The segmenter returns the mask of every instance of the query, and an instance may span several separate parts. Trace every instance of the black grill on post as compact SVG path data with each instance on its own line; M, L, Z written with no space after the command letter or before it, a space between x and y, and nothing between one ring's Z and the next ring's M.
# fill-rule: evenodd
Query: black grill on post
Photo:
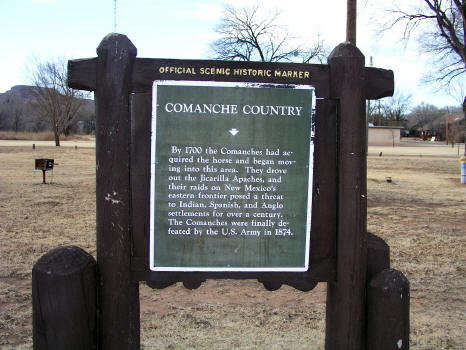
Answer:
M41 158L43 159L35 159L35 170L42 170L43 174L43 182L45 185L46 181L46 171L53 170L54 164L54 159L45 159Z

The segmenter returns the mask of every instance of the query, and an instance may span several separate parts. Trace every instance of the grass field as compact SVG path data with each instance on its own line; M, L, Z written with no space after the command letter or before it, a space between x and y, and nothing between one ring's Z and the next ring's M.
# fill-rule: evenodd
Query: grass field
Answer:
M456 148L418 144L403 144L403 147L370 147L368 159L368 230L384 238L391 247L391 266L401 271L409 278L411 289L411 349L465 349L466 333L466 186L460 184L459 161ZM0 141L0 284L0 349L32 349L31 300L31 269L37 259L51 249L61 245L78 245L95 256L95 156L92 141L67 141L59 148L36 142L36 149L32 150L32 141ZM160 290L152 290L141 283L142 349L323 349L325 318L325 284L319 284L315 290L305 293L286 286L275 292L267 292L260 283L252 281L210 280L195 291L188 290L179 285ZM57 165L52 173L47 173L48 184L43 185L41 171L34 171L34 158L54 158ZM391 176L391 184L385 180Z

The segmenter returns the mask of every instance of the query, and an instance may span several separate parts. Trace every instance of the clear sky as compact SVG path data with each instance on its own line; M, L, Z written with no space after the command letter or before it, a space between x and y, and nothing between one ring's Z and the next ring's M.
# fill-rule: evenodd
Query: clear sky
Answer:
M96 48L105 35L114 31L114 0L0 0L0 27L1 31L0 70L0 92L5 92L15 85L30 83L26 70L33 57L41 59L52 59L60 56L68 59L92 57L96 56ZM222 14L222 0L117 0L116 31L126 35L138 49L138 57L201 59L210 59L209 45L216 37L215 28ZM413 105L424 102L439 106L459 104L463 97L424 85L420 80L426 69L426 58L417 54L414 44L405 49L395 33L381 38L373 35L382 12L374 10L387 2L382 0L358 0L358 17L357 44L366 57L366 65L369 65L369 57L373 56L374 66L394 70L396 89L411 95ZM303 42L310 41L319 33L330 48L345 40L346 0L258 0L262 7L281 10L282 21L293 35L302 37ZM252 0L230 0L235 4L251 4Z

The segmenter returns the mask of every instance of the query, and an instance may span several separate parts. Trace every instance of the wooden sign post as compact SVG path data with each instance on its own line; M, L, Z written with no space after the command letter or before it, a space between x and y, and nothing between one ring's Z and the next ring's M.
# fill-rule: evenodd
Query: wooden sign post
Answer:
M139 304L138 281L145 281L154 288L162 288L180 281L188 288L195 288L208 278L255 278L271 291L287 284L304 291L311 290L319 282L328 282L326 349L365 349L365 298L367 259L366 141L364 108L366 99L376 99L393 94L393 71L364 67L364 56L352 43L344 42L330 54L328 65L150 59L136 58L136 49L125 35L110 34L99 44L97 58L68 61L69 87L95 91L97 124L96 139L97 183L97 260L99 276L99 349L139 349ZM315 116L315 135L311 135L312 93L317 97ZM182 254L166 254L165 247L176 247ZM163 83L153 86L155 81L175 81L184 83ZM238 227L250 232L239 237L230 237L242 232ZM151 123L157 123L152 133L153 140L151 152ZM238 185L232 180L235 175L244 182ZM235 249L241 251L242 259L235 255ZM270 84L258 88L255 84ZM152 99L153 90L159 94ZM226 257L218 258L217 251ZM241 247L247 242L250 248Z
M98 296L100 312L99 323L99 349L138 349L140 341L139 306L139 285L131 277L131 201L130 174L130 150L129 146L130 130L130 100L132 72L137 50L126 37L111 35L104 39L97 49L98 58L95 62L95 71L89 75L96 83L95 95L96 105L96 163L97 257L97 267L100 278L100 290Z
M340 137L338 157L339 161L338 208L339 223L337 237L337 279L328 284L327 295L326 347L330 349L360 349L364 343L366 270L367 262L366 255L367 251L366 232L367 209L366 144L365 120L364 57L358 49L352 44L341 44L335 48L329 56L331 95L339 100L339 122L338 129Z

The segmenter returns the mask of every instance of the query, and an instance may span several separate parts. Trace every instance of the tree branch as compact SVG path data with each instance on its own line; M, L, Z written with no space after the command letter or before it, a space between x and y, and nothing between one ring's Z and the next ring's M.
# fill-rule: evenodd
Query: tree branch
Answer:
M215 58L219 59L236 60L255 60L272 62L281 61L292 61L300 58L305 51L300 49L300 45L293 46L292 42L296 40L290 36L285 27L278 24L280 13L277 11L271 15L261 13L259 6L257 4L252 6L238 9L228 5L224 9L224 16L216 30L222 37L211 44L211 48L215 53ZM316 46L306 51L311 54L302 60L308 62L316 58L320 60L322 55L324 55L325 48L319 39Z

